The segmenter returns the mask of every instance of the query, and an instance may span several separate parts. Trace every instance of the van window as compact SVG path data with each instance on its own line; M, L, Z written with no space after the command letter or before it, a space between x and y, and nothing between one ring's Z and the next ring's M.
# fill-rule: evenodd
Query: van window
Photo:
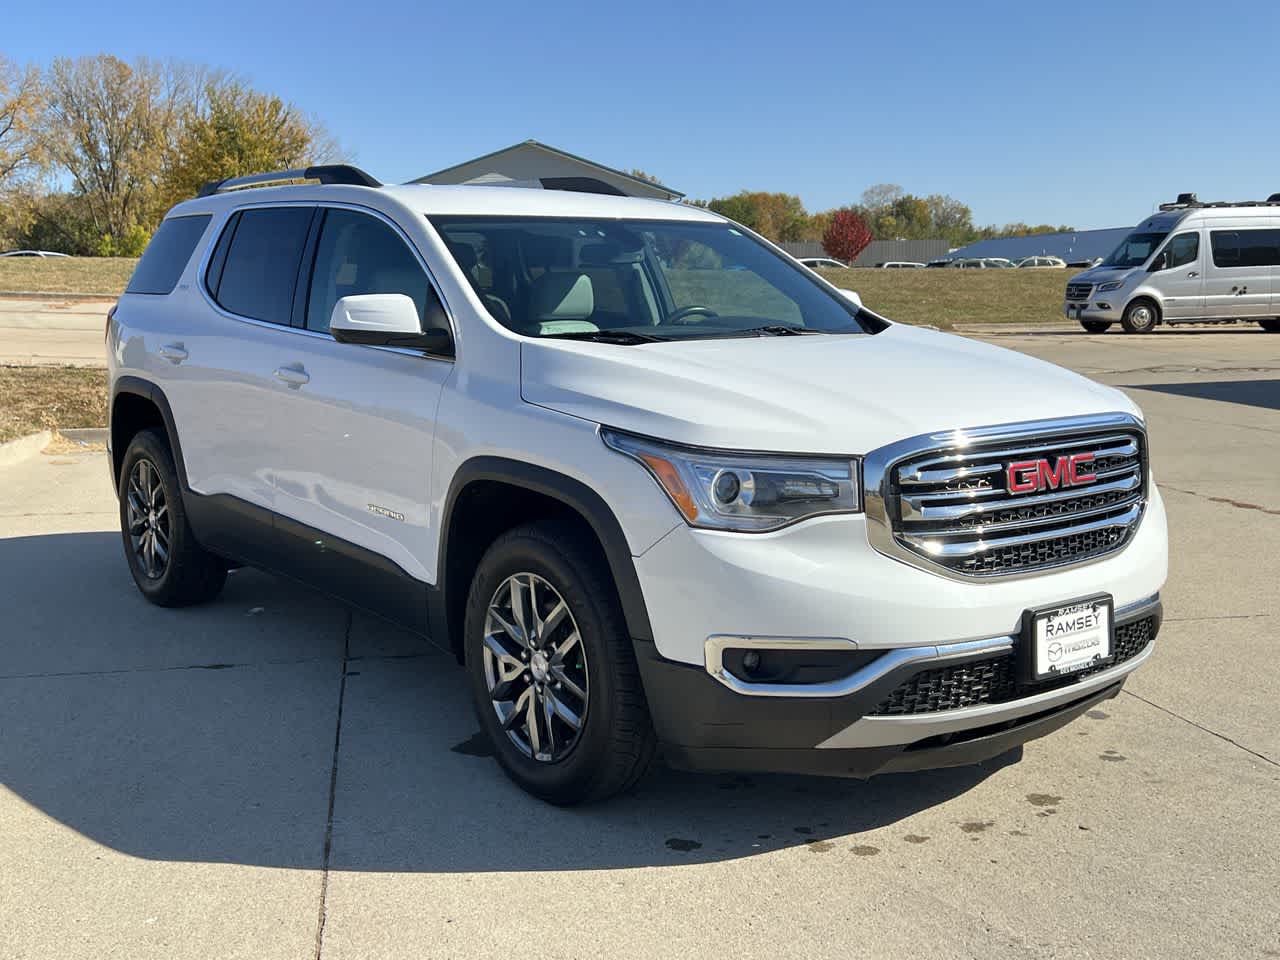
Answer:
M125 292L135 294L166 295L172 292L211 219L210 215L175 217L167 219L160 224L135 268Z
M245 210L230 221L224 231L233 231L216 284L210 291L217 303L230 312L253 319L285 325L289 325L298 271L314 210L310 207L277 207ZM211 269L208 282L212 285L215 279Z
M424 270L405 242L389 225L374 217L342 209L330 209L325 214L318 242L306 314L306 329L327 333L334 306L340 298L351 295L400 293L413 299L420 318L426 318L428 327L448 326L440 302Z
M1180 234L1174 237L1169 244L1169 268L1188 265L1197 262L1199 253L1199 234L1194 232Z
M1271 229L1210 232L1214 264L1218 267L1250 267L1280 265L1280 230Z

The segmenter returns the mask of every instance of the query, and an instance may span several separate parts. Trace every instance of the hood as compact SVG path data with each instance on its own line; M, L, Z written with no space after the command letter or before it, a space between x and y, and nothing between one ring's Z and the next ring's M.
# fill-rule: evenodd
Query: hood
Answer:
M1118 280L1122 280L1141 270L1141 268L1098 266L1081 272L1070 278L1069 282L1086 282L1097 284Z
M563 340L524 341L521 347L521 390L527 402L631 432L685 444L734 449L802 453L860 454L905 437L948 429L1117 411L1139 413L1126 395L1054 365L985 343L895 323L877 335L769 337L665 342L630 346Z

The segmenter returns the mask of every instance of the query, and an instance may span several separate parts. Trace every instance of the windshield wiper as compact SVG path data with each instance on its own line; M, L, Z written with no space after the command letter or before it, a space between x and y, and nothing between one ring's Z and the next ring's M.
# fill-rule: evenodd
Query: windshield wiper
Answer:
M606 330L570 332L545 335L545 339L559 339L580 340L627 345L668 341L671 338L659 336L620 330Z
M825 332L817 330L784 324L768 324L757 327L734 331L734 333L744 335L758 335L781 336L818 334Z

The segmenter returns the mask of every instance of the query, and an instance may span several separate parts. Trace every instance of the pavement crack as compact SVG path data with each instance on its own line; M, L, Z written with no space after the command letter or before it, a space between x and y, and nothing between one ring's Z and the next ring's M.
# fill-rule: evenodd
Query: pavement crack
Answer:
M289 659L270 659L256 662L228 663L221 662L150 667L140 667L94 670L26 673L22 674L0 674L0 681L10 680L73 678L80 677L94 677L135 674L176 672L198 670L221 670L270 666L283 666L302 665L327 662L334 658L328 657L313 657Z
M321 958L327 913L327 897L332 847L333 829L341 740L342 724L348 666L350 659L350 637L354 615L348 610L344 636L334 741L328 797L326 825L324 835L321 885L313 959L317 960Z
M1273 509L1248 502L1240 501L1225 497L1213 496L1180 488L1164 483L1158 483L1159 488L1164 489L1216 503L1224 504L1238 509L1256 511L1270 515L1280 516L1280 510Z
M1122 692L1141 701L1146 704L1217 738L1273 766L1280 767L1280 761L1252 749L1229 737L1157 703L1129 690L1125 689Z

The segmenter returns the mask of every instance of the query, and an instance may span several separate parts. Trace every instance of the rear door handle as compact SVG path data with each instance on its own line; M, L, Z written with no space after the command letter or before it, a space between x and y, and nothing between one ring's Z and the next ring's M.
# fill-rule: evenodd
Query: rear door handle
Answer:
M159 349L159 355L175 364L182 362L190 356L182 343L162 345Z
M279 380L285 383L291 388L296 389L308 383L310 378L300 363L278 367L274 372L274 376Z
M1191 271L1186 275L1190 278L1194 278L1199 276L1198 271Z

